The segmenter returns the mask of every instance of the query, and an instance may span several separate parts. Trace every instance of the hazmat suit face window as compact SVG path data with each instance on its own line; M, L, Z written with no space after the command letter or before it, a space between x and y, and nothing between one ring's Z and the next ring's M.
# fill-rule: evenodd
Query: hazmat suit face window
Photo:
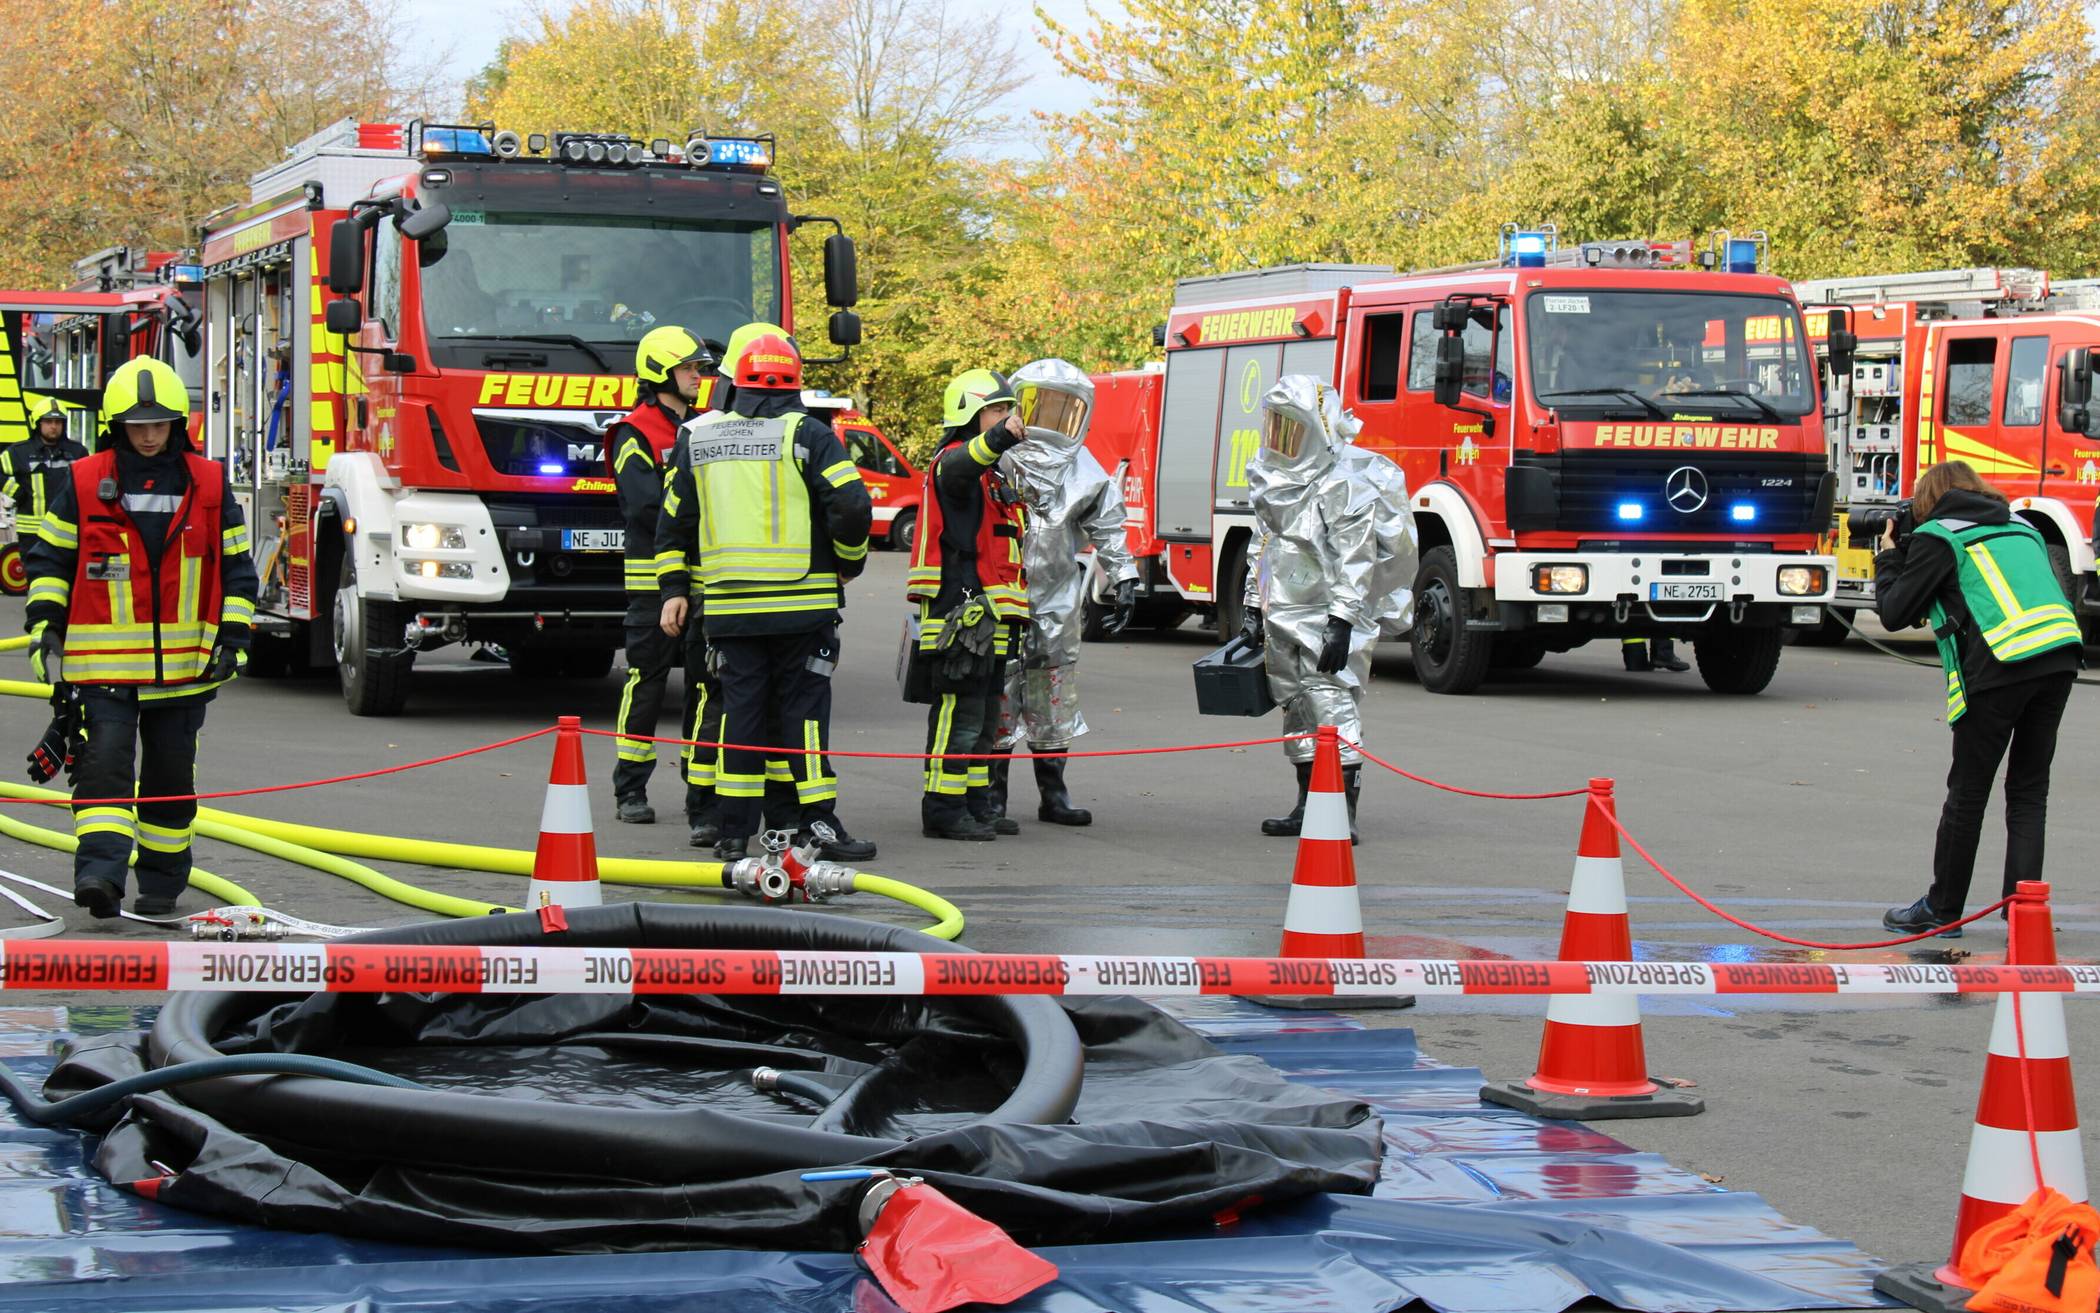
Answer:
M1032 362L1010 376L1028 439L1002 457L1002 472L1027 505L1022 557L1028 580L1031 614L1023 639L1021 658L1010 671L1009 696L1018 719L1010 740L1049 750L1063 749L1088 728L1080 709L1077 676L1084 608L1098 570L1103 591L1113 594L1122 582L1138 578L1125 535L1125 509L1118 481L1084 448L1095 395L1089 376L1067 362L1053 359Z
M1260 609L1271 691L1284 710L1286 734L1309 734L1322 724L1335 724L1345 740L1361 740L1360 706L1373 648L1381 633L1402 630L1412 619L1412 586L1419 561L1404 477L1390 459L1352 445L1362 425L1344 409L1336 390L1307 375L1287 375L1264 396L1263 443L1249 470L1249 493L1258 527L1245 602ZM1293 762L1309 762L1314 745L1307 739L1285 745Z

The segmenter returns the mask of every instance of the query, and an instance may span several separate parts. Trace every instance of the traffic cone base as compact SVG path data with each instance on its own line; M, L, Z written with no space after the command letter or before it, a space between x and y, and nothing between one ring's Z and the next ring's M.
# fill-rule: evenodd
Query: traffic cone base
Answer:
M1526 1080L1486 1082L1479 1093L1482 1100L1546 1118L1585 1120L1688 1116L1704 1112L1704 1100L1648 1078L1637 996L1571 994L1550 997L1536 1072ZM1592 780L1570 884L1568 903L1558 957L1563 962L1632 960L1632 942L1617 831L1610 821L1613 811L1610 780Z
M1935 1263L1920 1262L1885 1269L1876 1275L1873 1284L1875 1291L1925 1313L1966 1313L1967 1303L1977 1293L1972 1289L1945 1283L1938 1279Z
M1365 953L1362 919L1353 858L1351 832L1338 737L1333 726L1319 727L1278 957L1362 960ZM1354 1009L1407 1007L1414 1003L1412 995L1291 996L1256 996L1253 1001L1277 1007L1307 1009L1347 1008Z

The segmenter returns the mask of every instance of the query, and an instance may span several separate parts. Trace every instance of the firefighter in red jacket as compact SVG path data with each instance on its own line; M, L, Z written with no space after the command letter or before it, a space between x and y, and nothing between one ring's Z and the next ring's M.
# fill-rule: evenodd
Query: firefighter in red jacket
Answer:
M1023 441L1026 433L1014 415L1015 395L1007 380L988 369L973 369L953 379L945 390L943 445L926 467L917 534L907 581L907 599L918 603L917 629L907 676L906 698L930 705L921 830L927 837L978 842L1018 832L1018 824L1004 817L1005 761L944 759L939 754L992 755L998 740L1005 668L1020 624L1030 615L1022 567L1022 504L998 471L1000 456Z
M86 738L75 756L74 796L85 800L147 798L194 793L197 739L209 700L246 665L257 592L247 527L220 465L194 452L187 435L188 391L172 367L156 359L136 359L111 374L101 408L106 433L99 452L74 463L50 502L40 536L27 553L31 583L26 613L37 677L76 688ZM195 802L84 802L76 805L75 903L102 919L118 916L134 848L138 878L135 913L169 915L189 880Z
M625 649L628 671L617 716L613 784L619 821L650 825L656 818L646 793L656 760L655 737L671 667L684 655L686 701L680 734L688 738L711 738L720 721L720 688L705 678L705 649L697 616L687 623L683 637L670 635L659 625L656 530L663 497L666 455L700 398L714 358L702 342L681 326L654 327L637 344L638 405L607 432L605 447L624 521ZM694 845L711 847L717 835L711 751L695 764L691 748L681 753L687 779L686 816Z

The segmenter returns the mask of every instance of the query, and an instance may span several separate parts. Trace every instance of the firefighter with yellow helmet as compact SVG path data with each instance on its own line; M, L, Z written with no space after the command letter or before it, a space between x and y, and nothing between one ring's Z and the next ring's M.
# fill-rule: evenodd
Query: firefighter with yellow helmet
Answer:
M616 720L614 788L618 820L647 825L656 819L646 791L656 763L655 737L671 667L684 656L686 699L681 728L694 738L710 737L720 713L719 688L706 687L704 648L699 624L689 622L683 634L668 634L660 625L656 571L657 533L668 454L677 441L679 427L693 412L712 382L707 376L717 362L702 341L683 327L668 325L652 328L638 342L634 364L640 390L636 406L606 433L604 448L624 521L625 655L628 669ZM711 755L700 773L691 770L690 748L680 755L687 780L686 811L694 845L712 846L716 824Z
M101 412L105 435L96 453L74 462L56 489L29 557L28 628L33 637L32 664L39 678L76 688L85 737L75 755L75 903L102 919L117 916L135 849L138 884L134 912L167 916L189 880L195 802L96 801L194 793L196 745L208 702L246 665L258 590L248 531L222 466L195 452L187 436L189 392L172 367L156 359L135 359L118 368L107 381Z
M794 340L778 325L754 322L736 330L725 346L720 373L735 387L727 410L711 411L685 423L673 454L658 527L660 624L667 635L687 624L698 589L705 611L697 623L714 657L723 713L718 740L750 746L721 750L714 779L721 827L714 853L722 859L742 858L759 827L769 773L763 746L785 746L799 810L798 835L833 861L859 861L875 856L875 844L850 838L837 815L837 783L828 762L832 674L839 654L838 625L846 581L858 576L865 564L873 506L858 469L828 425L805 412L801 402L802 360Z
M0 546L0 589L17 595L27 590L26 565L18 551L37 538L53 494L73 462L88 455L86 447L68 437L65 407L54 399L44 398L32 405L31 438L0 450L0 496L10 500L17 545Z

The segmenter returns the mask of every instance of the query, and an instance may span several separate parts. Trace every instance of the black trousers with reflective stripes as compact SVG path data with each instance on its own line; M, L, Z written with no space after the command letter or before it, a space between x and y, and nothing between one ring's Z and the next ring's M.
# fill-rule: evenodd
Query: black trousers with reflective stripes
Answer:
M615 798L644 798L657 761L657 744L645 740L656 737L674 658L684 667L684 708L675 736L691 739L712 738L711 723L719 723L721 701L718 687L706 673L705 645L697 618L680 638L672 638L654 623L640 623L631 608L625 633L628 670L616 722L616 764L613 777ZM704 763L696 773L692 763L693 749L680 749L680 772L687 786L685 809L690 821L710 811L713 805L714 753L704 752Z
M1968 694L1965 714L1952 725L1953 749L1947 795L1937 833L1928 905L1935 916L1947 921L1963 916L1990 791L2001 761L2007 760L2005 786L2007 839L2002 894L2011 894L2019 881L2043 879L2045 826L2051 766L2060 723L2076 675L2067 671Z
M836 623L818 630L794 634L714 638L723 709L718 733L720 741L813 750L784 756L788 780L781 780L777 761L772 770L773 786L769 794L767 753L742 749L723 749L715 782L723 838L751 838L758 830L762 813L783 810L788 800L783 788L792 787L797 814L792 829L836 816L837 782L827 759L831 712L831 678L839 653ZM778 824L788 819L775 814L767 818Z
M72 796L85 799L151 797L194 794L197 743L209 700L207 696L140 701L133 689L82 686L82 707L86 736L78 761ZM175 897L187 886L191 867L191 842L197 803L187 801L128 805L91 804L73 807L78 844L74 870L75 883L90 875L124 888L135 846L139 894L151 897Z
M1004 694L1004 642L998 651L984 655L965 675L951 680L936 672L932 677L933 702L929 710L924 783L922 795L922 824L928 827L948 827L970 813L989 814L990 763L985 760L940 760L931 753L985 754L995 752Z

